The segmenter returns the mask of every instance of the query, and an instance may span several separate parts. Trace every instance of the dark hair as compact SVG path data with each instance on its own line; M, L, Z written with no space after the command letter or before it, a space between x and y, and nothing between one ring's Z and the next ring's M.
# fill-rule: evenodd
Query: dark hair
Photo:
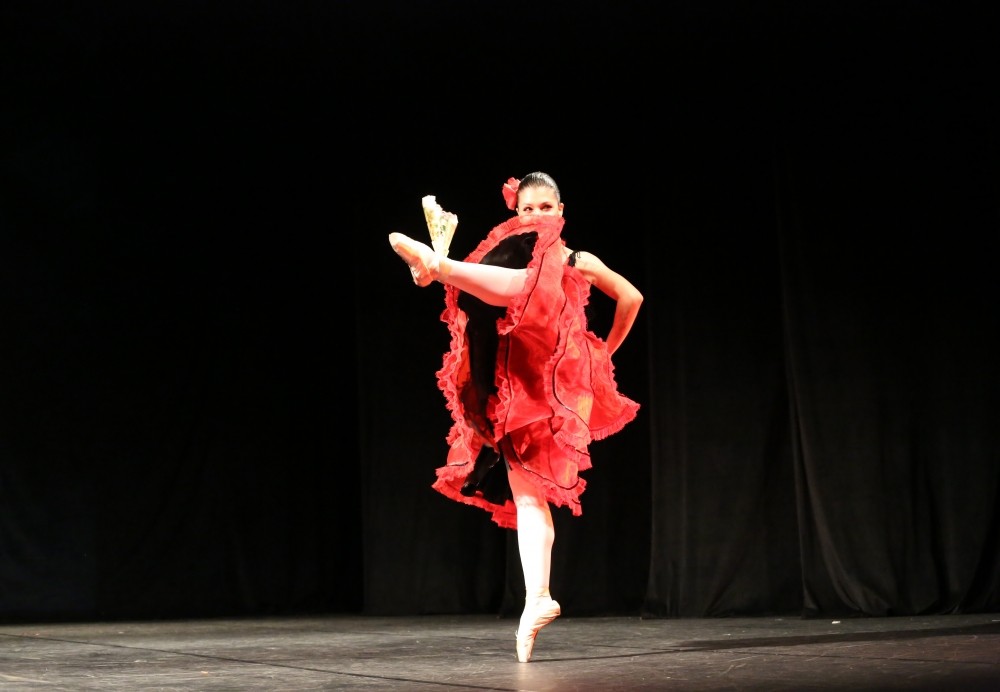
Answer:
M555 181L549 174L539 171L528 173L520 182L518 188L518 196L520 195L520 191L527 188L540 187L551 188L555 194L557 202L561 202L561 196L559 188Z

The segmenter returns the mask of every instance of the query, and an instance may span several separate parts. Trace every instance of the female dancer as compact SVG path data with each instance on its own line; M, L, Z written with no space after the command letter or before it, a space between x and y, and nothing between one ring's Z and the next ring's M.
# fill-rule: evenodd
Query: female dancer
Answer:
M544 172L532 172L519 181L512 177L503 187L504 199L517 215L494 228L465 261L452 260L400 233L388 235L393 250L407 263L417 286L444 283L446 308L442 315L452 339L437 378L454 422L447 438L450 447L446 464L437 470L433 487L446 497L487 510L499 526L516 530L526 592L525 606L515 635L517 660L529 662L538 631L562 613L548 589L554 532L550 505L569 507L574 516L581 515L580 497L587 483L578 473L591 467L588 444L614 434L634 419L640 405L618 392L610 357L627 337L643 299L636 287L589 252L569 250L561 237L564 207L556 181ZM617 302L613 322L605 340L588 330L585 311L592 285Z

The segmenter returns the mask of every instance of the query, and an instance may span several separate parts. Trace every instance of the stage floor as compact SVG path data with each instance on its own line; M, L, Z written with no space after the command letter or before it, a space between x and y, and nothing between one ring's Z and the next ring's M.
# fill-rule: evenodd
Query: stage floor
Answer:
M767 617L714 619L560 618L540 632L531 664L518 664L514 652L515 619L480 616L375 617L343 616L139 622L0 625L0 689L9 692L24 690L184 690L297 691L320 690L406 690L416 692L471 690L553 691L672 690L956 690L963 692L1000 690L1000 614L979 614L833 620Z

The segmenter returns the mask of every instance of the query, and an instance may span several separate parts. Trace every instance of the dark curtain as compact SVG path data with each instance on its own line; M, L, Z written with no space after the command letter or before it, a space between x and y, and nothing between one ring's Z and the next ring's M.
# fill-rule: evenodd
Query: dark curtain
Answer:
M1000 608L1000 321L995 263L1000 237L1000 178L994 13L988 3L662 3L645 6L539 2L530 11L543 36L519 23L513 9L439 4L265 3L108 4L71 10L13 3L2 9L5 144L0 153L0 620L200 617L286 613L519 613L523 592L515 534L430 490L451 422L434 377L447 343L441 287L416 288L386 240L392 230L423 236L422 196L429 194L460 217L451 256L466 256L492 226L507 218L499 187L509 177L545 169L563 186L569 247L590 250L637 284L646 299L632 335L614 358L619 386L643 405L636 422L594 445L581 518L557 508L552 590L568 615L638 614L650 617L885 615L988 611ZM590 305L593 330L606 334L614 306L596 291Z
M648 283L653 358L653 550L645 610L654 615L706 616L788 611L815 614L895 615L972 610L996 605L998 538L998 331L997 282L991 268L998 244L996 108L978 75L993 53L976 41L970 15L939 13L941 6L905 13L875 4L861 27L799 21L794 32L770 33L770 60L736 64L739 50L702 53L709 88L690 86L697 98L676 105L677 121L692 136L675 150L668 280ZM835 45L841 31L852 35L851 47ZM968 32L961 47L952 31Z

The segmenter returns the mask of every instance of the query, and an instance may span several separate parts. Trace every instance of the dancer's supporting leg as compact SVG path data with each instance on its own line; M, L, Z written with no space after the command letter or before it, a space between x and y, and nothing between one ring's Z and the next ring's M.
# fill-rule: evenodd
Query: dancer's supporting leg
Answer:
M482 300L488 304L496 306L505 306L523 289L526 277L526 270L466 262L450 259L436 253L429 246L399 233L393 233L388 236L392 247L409 266L415 283L420 286L426 286L435 281L451 285Z
M560 605L550 597L549 585L554 529L550 507L540 489L531 482L525 471L518 466L512 465L507 472L517 512L517 538L526 592L525 604L516 635L516 651L518 660L525 663L530 661L535 638L539 630L561 614Z

